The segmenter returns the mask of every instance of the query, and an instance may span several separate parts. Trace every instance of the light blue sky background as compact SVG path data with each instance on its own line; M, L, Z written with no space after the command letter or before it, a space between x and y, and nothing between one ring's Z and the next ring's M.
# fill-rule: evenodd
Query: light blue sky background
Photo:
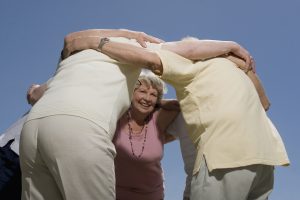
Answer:
M63 42L63 38L67 33L89 28L125 28L143 31L161 38L167 41L180 39L185 36L194 36L205 39L235 40L248 49L255 58L258 72L272 103L269 115L280 132L286 146L292 164L289 168L277 167L276 172L275 187L270 200L294 200L299 199L300 162L299 153L299 113L300 109L299 78L299 50L300 42L299 38L300 0L253 0L249 1L235 0L153 0L149 1L137 0L80 0L53 0L49 1L27 0L0 0L0 58L1 63L0 70L0 133L8 127L29 108L25 100L25 94L30 84L44 82L53 74ZM180 200L184 183L183 167L178 142L166 145L163 165L165 172L166 200ZM171 88L165 97L172 98L176 96Z

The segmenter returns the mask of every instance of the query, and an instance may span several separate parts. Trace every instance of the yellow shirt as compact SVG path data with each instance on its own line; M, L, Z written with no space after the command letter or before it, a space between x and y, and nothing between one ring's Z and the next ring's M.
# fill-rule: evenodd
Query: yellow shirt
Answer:
M162 79L174 87L186 122L189 135L197 149L197 156L193 173L199 172L200 163L203 156L205 157L209 171L221 168L233 168L255 164L278 165L289 165L289 160L284 145L277 131L268 118L260 102L258 95L252 82L243 71L239 69L230 61L224 58L216 58L204 61L193 62L169 51L159 50L157 52L161 59L163 66L163 72Z

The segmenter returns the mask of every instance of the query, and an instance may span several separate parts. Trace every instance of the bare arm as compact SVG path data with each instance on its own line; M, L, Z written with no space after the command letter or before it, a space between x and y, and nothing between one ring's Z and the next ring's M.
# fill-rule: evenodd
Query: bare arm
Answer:
M271 104L268 97L258 76L253 70L249 70L249 68L247 68L246 63L242 60L241 59L231 55L230 55L226 57L226 58L237 64L238 67L245 72L254 85L258 94L262 105L266 112L268 110Z
M174 120L180 111L179 102L178 104L177 100L164 100L164 101L161 108L158 111L158 115L156 123L158 128L159 129L161 133L163 133L165 139L165 143L171 142L175 140L177 138L167 132L167 129L169 126Z
M106 37L124 37L130 39L135 39L142 47L146 47L146 42L159 43L163 42L164 41L153 36L151 36L143 32L127 30L128 29L89 29L68 34L64 39L63 59L64 58L66 58L71 55L71 53L82 50L87 49L97 49L98 46L101 38Z
M145 67L147 68L156 74L157 74L161 75L163 70L162 64L160 59L158 55L155 53L145 48L140 47L129 44L110 41L104 45L100 51L105 54L116 60L117 60L123 63L132 64L138 67Z
M209 40L188 39L180 41L163 43L162 48L171 51L191 60L203 60L215 57L232 54L233 55L240 58L245 61L246 68L255 70L254 62L247 50L235 42L229 41ZM100 37L113 36L120 36L130 38L138 38L137 41L140 41L141 46L145 47L145 41L158 43L163 41L151 36L150 36L142 32L138 32L126 30L107 30L95 29L93 30L89 30L72 33L65 38L65 43L64 54L68 56L72 52L89 48L92 49L98 50L98 46L100 42ZM151 51L123 44L118 45L114 44L115 51L124 51L116 53L113 49L105 49L104 53L117 60L132 64L148 66L150 68L149 64L153 66L156 65L156 67L162 74L162 69L159 62L153 59L158 56L154 55L151 55Z
M180 41L163 43L162 47L163 49L171 51L191 60L204 60L220 56L229 55L233 55L240 58L244 61L243 66L249 69L255 68L253 60L248 51L242 47L242 46L235 42L231 41L208 40L189 39ZM240 64L240 62L235 64Z
M172 51L172 49L177 53L186 54L189 54L189 56L194 56L194 58L201 59L199 58L205 59L210 58L206 55L211 55L209 56L221 54L217 56L222 56L232 61L241 69L246 73L253 83L259 95L262 104L265 110L269 110L270 103L266 95L263 87L258 77L254 72L252 66L249 67L245 61L228 50L223 53L218 47L218 43L220 46L225 45L221 49L230 49L231 43L224 43L222 41L214 43L211 47L206 47L211 50L205 50L205 48L201 48L193 50L189 46L183 47L187 50L181 50L181 44L183 44L178 41L179 45L172 46L169 50ZM125 63L134 64L141 67L146 66L155 73L160 75L163 73L163 69L161 61L157 54L146 49L135 46L128 44L123 44L115 42L109 42L105 44L101 50L101 52L115 59ZM240 55L249 55L250 60L250 56L245 50L241 49L237 51L241 51ZM254 65L254 61L252 60L250 65ZM231 47L234 49L236 47ZM226 52L225 56L223 54Z
M243 48L234 42L221 41L205 40L186 40L188 41L168 42L163 44L162 47L163 49L171 51L189 59L194 60L203 60L215 57L222 56L229 58L233 62L242 69L249 71L249 70L254 69L254 63L249 53ZM146 66L156 74L161 75L163 72L163 68L159 56L155 53L147 49L142 48L128 44L124 44L116 42L111 41L106 44L103 47L100 51L105 54L113 58L122 62L130 64L134 64L138 66ZM250 62L250 66L247 65L247 61L246 58ZM240 58L243 56L245 59Z
M163 48L183 56L192 60L203 60L219 56L222 56L227 58L233 62L240 68L245 71L254 84L257 90L264 108L268 110L270 104L259 79L255 74L255 64L252 58L246 49L234 42L228 41L204 40L198 40L186 40L175 42L164 43L162 47ZM90 43L86 43L84 37L80 42L80 43L93 46L93 48L115 59L128 64L133 64L139 67L146 67L156 74L161 75L163 72L162 62L157 54L147 49L128 44L110 41L104 45L98 50L99 40L97 36L97 40Z

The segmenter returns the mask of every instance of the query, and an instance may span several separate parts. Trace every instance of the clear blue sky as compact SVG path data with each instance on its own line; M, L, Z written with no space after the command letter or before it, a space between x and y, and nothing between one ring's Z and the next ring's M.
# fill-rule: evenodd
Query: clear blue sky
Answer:
M300 41L299 37L300 1L296 0L275 1L271 0L253 0L249 1L233 0L222 1L210 0L153 0L149 1L135 0L120 1L112 0L75 0L69 1L55 0L47 1L29 0L25 1L9 0L0 0L0 56L1 60L0 75L0 132L2 132L29 108L25 100L25 94L30 84L44 82L53 74L63 42L63 38L67 33L89 28L125 28L143 31L161 38L167 41L180 39L185 36L194 36L205 39L235 40L248 49L255 58L258 72L272 103L269 115L278 129L285 143L292 165L286 168L280 167L276 168L275 187L270 200L294 200L299 199L300 162L299 151L299 126L300 96L299 92L300 80L299 51ZM184 183L183 167L178 142L166 145L163 165L165 172L166 200L180 200ZM173 90L169 88L167 98L175 98Z

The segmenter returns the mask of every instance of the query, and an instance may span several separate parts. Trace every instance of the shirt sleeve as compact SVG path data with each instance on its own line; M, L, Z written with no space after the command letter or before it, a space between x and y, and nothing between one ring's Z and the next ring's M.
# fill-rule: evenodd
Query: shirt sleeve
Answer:
M156 52L160 58L163 66L163 73L161 77L161 78L175 87L178 85L186 85L190 83L194 79L195 75L198 71L194 64L194 62L179 55L170 51L161 49L161 50L156 51Z

